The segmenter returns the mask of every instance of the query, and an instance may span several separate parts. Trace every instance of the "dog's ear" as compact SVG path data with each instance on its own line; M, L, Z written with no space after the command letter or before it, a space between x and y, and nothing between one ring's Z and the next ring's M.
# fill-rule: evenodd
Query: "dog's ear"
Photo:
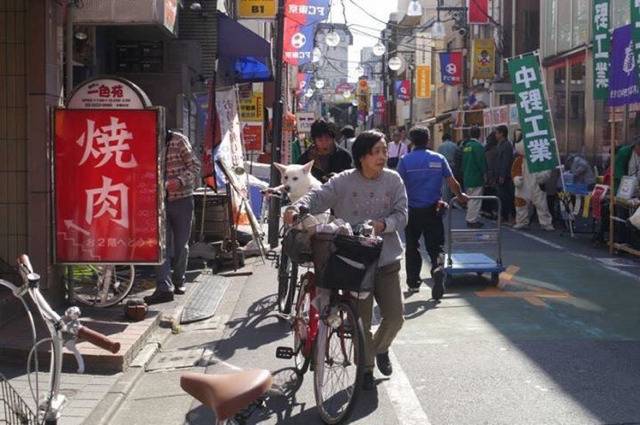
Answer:
M286 166L282 164L273 162L275 163L272 164L279 170L281 174L284 174L286 171Z
M311 161L305 164L304 163L303 170L305 174L309 174L312 169L314 162L314 160L311 160Z

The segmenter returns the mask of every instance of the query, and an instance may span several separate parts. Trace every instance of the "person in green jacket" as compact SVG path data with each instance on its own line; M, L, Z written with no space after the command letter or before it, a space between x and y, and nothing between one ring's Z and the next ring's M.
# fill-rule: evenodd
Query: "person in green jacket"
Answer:
M487 167L485 154L483 146L479 143L480 131L478 127L474 126L469 131L469 137L464 141L462 146L463 156L462 160L463 178L466 193L470 196L482 196L485 182L485 176ZM478 199L470 199L467 204L466 223L468 228L478 228L483 226L483 223L479 221L479 217L482 201Z
M623 176L629 175L629 165L635 149L640 151L640 137L637 137L632 144L623 146L616 152L614 167L614 193L616 193L621 180Z

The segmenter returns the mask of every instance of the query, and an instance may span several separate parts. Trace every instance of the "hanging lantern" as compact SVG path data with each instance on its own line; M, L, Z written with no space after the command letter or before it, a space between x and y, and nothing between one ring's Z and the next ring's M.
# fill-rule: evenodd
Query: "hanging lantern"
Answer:
M319 62L322 56L322 52L321 52L320 48L316 47L312 50L312 62L315 63Z
M315 86L317 89L321 89L324 88L325 84L325 81L322 79L318 79L316 80L315 81Z
M373 54L376 56L381 56L386 52L386 48L380 41L374 45L373 48Z
M411 0L408 7L407 12L407 16L415 17L422 16L423 12L423 9L421 5L418 0Z
M358 65L355 70L356 73L358 77L364 75L365 71L363 67L360 65Z
M349 90L344 90L342 94L344 98L350 98L352 94L353 93Z
M336 31L332 30L333 31L328 32L325 37L325 42L329 47L333 47L337 46L340 42L340 36Z
M393 71L397 71L401 69L403 65L403 62L401 58L397 56L395 56L390 59L389 58L388 67Z
M314 90L310 88L305 91L305 97L309 98L313 96L314 92Z

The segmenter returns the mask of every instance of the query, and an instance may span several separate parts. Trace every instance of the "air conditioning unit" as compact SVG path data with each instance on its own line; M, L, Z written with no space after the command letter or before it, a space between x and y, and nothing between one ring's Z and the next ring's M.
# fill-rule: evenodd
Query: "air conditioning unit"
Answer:
M178 0L84 0L83 7L75 9L74 14L74 23L85 25L160 25L173 34L177 16Z

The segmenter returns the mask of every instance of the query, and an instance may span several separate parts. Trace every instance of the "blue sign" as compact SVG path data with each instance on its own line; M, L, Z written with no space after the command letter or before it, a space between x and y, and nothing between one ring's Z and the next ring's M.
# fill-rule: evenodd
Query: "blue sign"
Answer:
M638 86L635 67L636 67L632 37L632 28L630 24L616 29L613 33L613 37L611 55L611 67L609 73L609 93L608 106L621 106L632 103L640 103L640 90Z

